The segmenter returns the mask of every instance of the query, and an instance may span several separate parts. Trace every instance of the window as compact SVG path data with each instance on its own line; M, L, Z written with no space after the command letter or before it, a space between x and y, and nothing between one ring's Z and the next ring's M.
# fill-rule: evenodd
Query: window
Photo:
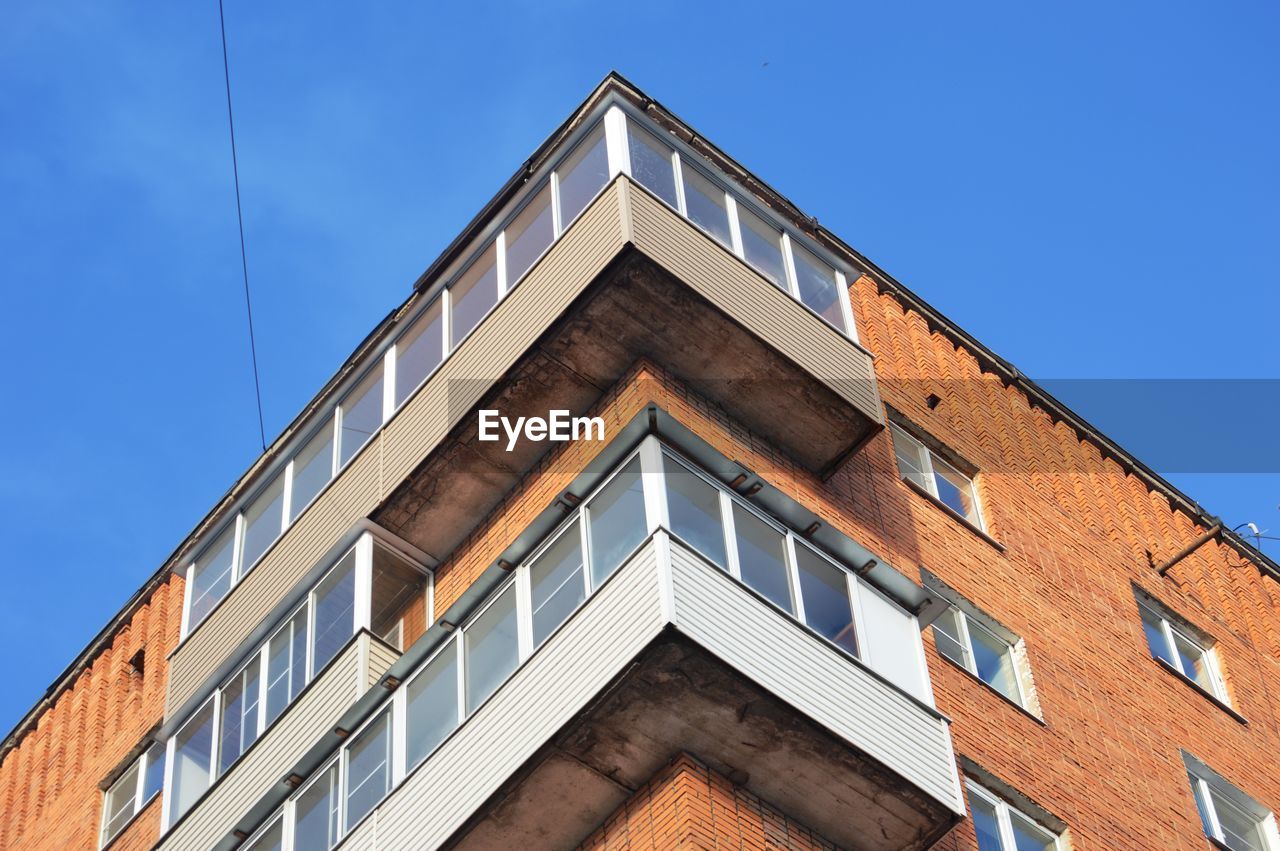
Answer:
M1222 702L1228 702L1228 695L1218 670L1216 655L1209 641L1184 622L1174 620L1153 600L1140 594L1138 604L1141 621L1151 654Z
M628 463L588 502L587 509L593 587L598 587L647 536L644 494L640 460L637 456Z
M801 302L813 310L838 329L845 330L845 322L841 299L848 299L834 269L807 250L791 242L798 296Z
M742 505L735 503L732 510L738 571L742 581L781 608L789 612L793 610L789 585L785 549L785 537L782 532Z
M847 574L804 544L797 543L795 547L799 592L804 610L804 621L821 635L856 656L858 648L848 583Z
M335 760L305 789L295 802L294 811L293 847L299 849L313 849L317 851L332 848L339 840L339 809L341 800L339 792L339 766Z
M784 291L788 289L781 231L767 222L759 216L738 205L737 211L744 257L746 261Z
M689 219L720 242L724 246L732 248L732 241L727 196L724 190L694 168L686 165L682 169L685 200Z
M244 531L241 544L240 571L242 576L250 570L267 549L279 536L285 525L284 508L284 475L278 475L250 505L244 513Z
M311 650L311 676L318 674L337 654L350 638L355 629L354 614L354 597L356 553L352 548L320 583L312 593L314 612L314 632Z
M679 208L676 187L674 165L674 150L651 134L633 125L628 125L628 150L632 177L673 208Z
M467 713L473 712L517 666L519 657L517 626L516 593L514 585L508 584L506 590L478 617L464 630Z
M382 367L378 364L343 400L338 407L341 425L339 443L339 467L346 464L383 424L383 378Z
M504 230L506 277L508 288L520 279L551 244L554 239L554 224L552 212L550 187L548 183L517 215Z
M349 830L373 809L390 790L391 776L391 757L390 710L386 710L362 731L346 749L345 778L345 830Z
M244 851L283 851L284 846L283 831L283 819L277 818L244 845Z
M138 812L162 789L165 761L165 746L158 742L152 744L130 764L123 774L113 783L104 795L100 845L105 845L123 830Z
M495 245L490 245L480 256L476 258L449 288L451 304L451 345L456 347L497 302L499 296Z
M533 645L537 647L573 612L586 595L586 579L584 571L579 524L576 520L539 556L531 564L528 570L532 618Z
M292 490L290 502L290 520L296 519L301 513L329 482L333 474L333 422L327 423L308 441L293 459L291 466L292 472Z
M966 783L974 829L977 837L978 851L1056 851L1060 848L1059 837L1036 821L1013 807L992 793L968 780Z
M400 406L408 397L442 361L444 344L442 325L441 299L436 299L401 338L395 343L395 405Z
M604 127L602 122L571 152L555 171L558 191L560 214L559 226L562 233L607 182L609 177L609 169Z
M431 661L416 674L406 687L406 766L414 767L429 755L460 722L459 699L459 674L457 641L449 641Z
M190 584L187 632L191 632L228 593L232 585L235 550L234 546L236 527L234 523L225 529L193 564L188 574Z
M219 758L219 775L223 772L256 740L259 730L260 660L256 657L222 689Z
M1195 757L1183 752L1182 756L1205 834L1222 846L1233 851L1279 851L1280 840L1274 815Z
M186 722L173 739L172 778L170 782L168 822L170 826L201 796L211 783L213 766L214 728L215 724L214 703L212 698Z
M666 481L667 508L672 532L723 569L728 570L719 492L716 487L669 456L664 454L664 477Z
M306 683L308 635L308 609L304 604L269 641L267 649L267 666L268 670L265 725L272 723L296 697Z
M959 599L952 593L942 593L931 587L930 592L949 602L949 607L932 623L936 647L944 657L962 667L1019 706L1030 708L1019 674L1021 652L1016 637L966 604L962 607Z
M892 440L899 472L903 479L913 483L937 499L977 528L984 529L976 491L972 479L961 472L919 440L909 434L896 424L891 423Z
M406 646L404 626L405 617L420 606L425 606L425 591L428 578L419 569L375 540L373 545L371 595L370 631L396 649L403 650Z

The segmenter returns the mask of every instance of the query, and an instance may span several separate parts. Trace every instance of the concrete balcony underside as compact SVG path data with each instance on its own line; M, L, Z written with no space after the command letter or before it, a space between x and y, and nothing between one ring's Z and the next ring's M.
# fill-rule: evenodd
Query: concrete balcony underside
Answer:
M812 634L660 531L459 729L342 842L345 849L432 847L488 849L573 847L677 753L689 752L841 846L862 849L926 849L964 814L946 721Z
M171 656L166 720L187 713L229 656L260 635L301 580L356 522L370 517L436 558L445 558L548 451L551 444L523 440L509 453L502 442L478 442L478 409L495 408L507 417L544 416L553 408L585 415L638 359L647 358L811 470L826 474L883 426L871 355L626 178L617 178L390 421L379 431L258 564Z

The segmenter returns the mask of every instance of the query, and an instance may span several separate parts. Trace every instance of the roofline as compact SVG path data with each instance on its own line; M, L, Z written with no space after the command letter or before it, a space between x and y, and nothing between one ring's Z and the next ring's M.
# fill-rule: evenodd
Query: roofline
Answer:
M162 583L205 531L221 519L222 512L240 496L259 470L273 462L296 432L363 360L366 351L376 346L396 320L424 291L429 283L461 255L489 222L523 187L561 142L581 125L601 102L612 95L622 97L708 159L733 179L826 248L841 255L905 305L925 318L930 327L970 351L985 369L1026 394L1036 404L1094 444L1127 472L1136 475L1194 521L1210 529L1221 521L1039 385L839 237L702 136L670 110L640 90L620 73L611 70L567 119L552 132L415 281L411 295L388 315L359 343L336 373L227 491L144 584L48 687L44 695L0 743L0 761L17 744L29 725L83 666ZM1222 529L1223 541L1270 579L1280 582L1280 565L1233 531Z

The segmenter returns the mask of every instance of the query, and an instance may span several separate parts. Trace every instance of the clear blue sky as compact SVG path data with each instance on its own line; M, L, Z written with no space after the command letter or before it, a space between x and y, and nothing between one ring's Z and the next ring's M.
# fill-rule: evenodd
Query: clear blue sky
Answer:
M238 136L268 438L282 428L469 218L610 68L616 68L1033 378L1280 378L1274 331L1280 302L1279 21L1276 4L936 4L752 5L525 3L503 6L476 3L266 4L226 0ZM16 657L0 687L0 730L7 730L258 454L229 160L216 3L67 2L11 5L0 30L0 354L4 358L0 524L3 539L0 644ZM1280 535L1280 463L1187 463L1173 480L1231 524L1252 520ZM1151 418L1085 382L1054 385L1068 402L1140 454L1151 434L1177 443L1180 405ZM1277 383L1253 382L1202 420L1222 445L1243 453L1276 430Z

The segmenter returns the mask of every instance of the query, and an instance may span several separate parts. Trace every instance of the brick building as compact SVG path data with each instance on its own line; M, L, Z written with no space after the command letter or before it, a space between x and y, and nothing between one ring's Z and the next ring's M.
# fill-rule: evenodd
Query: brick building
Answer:
M619 848L1266 849L1280 851L1273 810L1279 806L1280 570L1176 490L623 79L611 74L505 185L321 392L5 739L0 767L0 848ZM481 439L481 410L508 417L599 417L604 440Z

